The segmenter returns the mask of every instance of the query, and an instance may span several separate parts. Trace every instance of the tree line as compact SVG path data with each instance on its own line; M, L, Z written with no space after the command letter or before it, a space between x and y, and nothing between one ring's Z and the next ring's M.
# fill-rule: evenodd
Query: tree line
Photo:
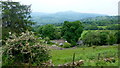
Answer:
M81 38L83 40L84 44L89 46L96 45L96 46L103 45L108 45L119 44L120 43L119 38L120 40L120 37L118 37L120 33L120 31L87 31L89 32L85 32Z
M63 26L59 27L54 26L56 25L49 24L42 26L39 27L36 32L39 34L40 34L41 37L46 38L44 37L48 37L52 40L57 39L65 39L66 40L74 46L76 45L76 43L81 35L82 31L83 31L83 27L81 22L79 21L70 22L68 21L64 21L64 22Z

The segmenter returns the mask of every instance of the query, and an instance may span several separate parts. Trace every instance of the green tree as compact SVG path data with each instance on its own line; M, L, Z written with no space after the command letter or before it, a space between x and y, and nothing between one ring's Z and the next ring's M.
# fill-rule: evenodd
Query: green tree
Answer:
M118 45L120 42L120 30L116 32L115 35L115 36L117 40Z
M110 33L109 31L109 36L107 41L109 41L107 43L111 45L116 43L117 41L115 34L112 30Z
M89 31L85 33L81 38L85 44L89 44L89 46L95 45L99 45L100 43L100 39L99 34L100 33L96 32Z
M116 37L115 37L113 32L103 31L89 31L85 33L84 33L81 38L85 44L89 44L89 46L96 45L104 45L111 44L111 45L116 43ZM116 36L118 36L117 34Z
M39 32L42 36L42 37L46 38L44 37L49 37L51 39L55 39L55 29L56 29L54 25L50 24L49 24L39 27Z
M65 21L62 28L62 33L61 33L64 39L66 39L68 42L72 44L72 46L75 46L77 41L78 41L79 37L81 37L81 32L82 34L83 28L82 23L79 21L72 22L66 21Z
M56 27L55 31L54 32L54 38L57 39L61 39L61 27Z
M2 25L3 33L2 31L3 37L2 38L4 39L9 36L8 32L15 33L20 34L18 33L25 32L27 30L31 29L31 25L35 24L31 21L31 15L30 17L31 8L30 10L31 5L22 5L18 2L14 2L4 1L0 1L0 3L2 6Z
M99 33L101 34L99 34L100 40L100 45L104 45L108 44L109 32L103 32L105 31Z

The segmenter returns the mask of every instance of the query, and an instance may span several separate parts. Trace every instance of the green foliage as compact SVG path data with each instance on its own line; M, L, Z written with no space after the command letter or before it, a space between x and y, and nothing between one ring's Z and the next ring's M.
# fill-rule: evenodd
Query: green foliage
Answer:
M49 37L45 37L45 41L46 43L50 43L50 38Z
M71 22L65 21L62 28L62 33L61 33L64 39L65 39L70 43L71 43L72 46L75 46L77 41L78 41L79 37L80 37L83 30L83 27L80 21Z
M106 29L111 30L120 30L120 24L111 24L113 25L109 25Z
M97 16L99 17L95 17L91 18L93 17L84 19L80 20L86 24L92 24L92 26L95 22L95 25L100 26L106 26L116 24L118 24L118 16Z
M31 25L34 24L30 19L31 19L30 12L31 12L30 7L32 6L28 5L22 5L18 2L14 2L4 1L0 1L0 2L2 6L2 27L3 33L2 31L3 37L2 38L4 39L9 36L8 32L17 33L18 34L22 32L27 30L31 30Z
M107 39L108 44L113 45L111 44L116 44L117 42L117 37L115 35L116 31L115 34L113 31L109 32L108 36L109 34L108 39L108 41Z
M106 28L109 26L97 26L98 28L98 30L108 30Z
M2 60L3 66L12 65L16 65L14 66L18 65L21 65L25 63L33 64L36 65L40 65L44 62L48 61L50 57L49 54L49 50L44 46L39 43L38 42L36 37L35 39L33 32L29 32L27 31L26 33L22 32L21 36L17 36L14 34L10 35L5 42L6 43L3 47L3 51L2 58L3 58Z
M106 45L108 40L109 34L110 33L106 32L103 31L99 33L100 43L100 45Z
M54 25L50 24L47 25L41 26L40 26L38 30L38 31L42 36L42 37L46 38L44 37L49 37L51 39L57 39L61 37L60 33L57 31L59 31Z
M82 39L85 44L89 44L90 47L93 43L94 44L98 45L100 43L100 39L97 32L93 32L89 31L87 32L83 35Z
M98 30L98 28L95 24L94 26L92 25L87 25L89 26L85 26L84 29L87 30Z
M62 47L65 48L70 48L71 46L71 44L67 42L65 42Z
M84 32L84 35L83 33L81 39L83 40L84 44L89 44L89 46L94 45L105 45L110 44L111 45L116 43L116 37L114 35L116 34L112 31L86 31L88 32Z
M61 27L56 27L54 33L54 38L57 39L61 39Z
M120 30L116 32L115 36L117 40L117 43L120 43Z

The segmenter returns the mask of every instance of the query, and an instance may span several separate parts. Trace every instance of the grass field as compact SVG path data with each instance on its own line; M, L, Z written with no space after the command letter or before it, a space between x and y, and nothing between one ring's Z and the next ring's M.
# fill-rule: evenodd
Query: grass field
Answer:
M98 26L96 27L106 29L107 26Z
M74 52L75 54L75 61L82 60L84 60L84 62L83 66L117 66L118 64L117 51L118 53L118 46L98 46L94 48L92 47L81 47L73 49L58 50L52 50L51 52L53 64L57 65L66 63L71 62L72 62L73 54ZM107 58L111 58L110 57L116 58L115 59L116 62L114 63L106 62L102 59ZM100 54L100 56L99 57L101 58L99 61L98 58L98 54Z

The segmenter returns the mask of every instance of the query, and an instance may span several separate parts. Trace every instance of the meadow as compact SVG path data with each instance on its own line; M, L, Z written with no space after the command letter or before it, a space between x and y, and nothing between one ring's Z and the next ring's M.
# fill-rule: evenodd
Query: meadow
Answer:
M54 65L55 64L56 65L63 64L71 62L73 62L73 55L75 52L75 61L83 60L84 62L85 63L81 66L118 66L118 59L117 54L118 50L118 46L114 45L115 46L100 46L86 47L80 47L71 49L59 50L51 50L52 61ZM103 60L107 58L114 58L115 62L107 62Z

